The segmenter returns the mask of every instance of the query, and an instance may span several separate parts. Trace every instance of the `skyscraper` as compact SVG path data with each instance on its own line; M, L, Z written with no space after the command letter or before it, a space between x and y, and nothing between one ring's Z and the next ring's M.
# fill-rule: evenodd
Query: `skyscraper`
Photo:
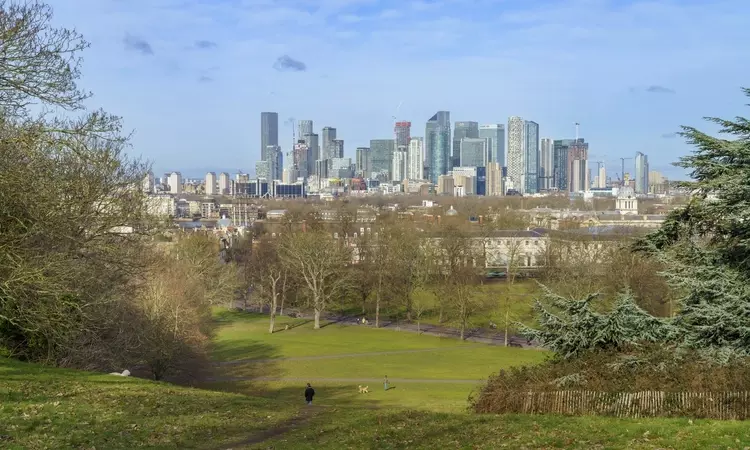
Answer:
M322 151L321 159L329 159L333 158L334 149L333 142L336 138L336 128L330 127L324 127L322 130L322 140L321 153Z
M371 155L369 147L358 147L356 150L356 174L363 177L367 178L371 177L371 162L370 155Z
M553 149L552 188L562 191L567 192L569 191L569 163L568 159L569 153L569 147L573 144L574 139L553 140Z
M308 146L309 153L307 158L308 164L307 169L309 175L315 173L315 163L320 157L320 153L319 138L318 134L311 133L302 135L302 138Z
M554 141L549 138L542 138L541 141L539 168L539 190L549 190L554 187L553 183L554 177L553 173L554 165L554 160L553 156L554 152Z
M276 145L277 146L268 146L266 151L267 155L266 161L268 162L268 172L269 180L274 180L281 179L283 174L283 154L282 150L280 146Z
M313 120L298 120L297 123L297 139L304 139L304 136L313 134Z
M422 137L412 137L410 140L408 150L408 159L407 178L411 180L419 180L424 179L424 142Z
M217 194L218 189L217 177L215 172L208 172L205 177L205 194L210 196Z
M426 124L424 148L425 148L425 160L428 167L429 181L433 183L437 184L439 176L447 174L451 167L451 141L450 112L446 111L439 111L429 119Z
M539 139L539 126L536 122L530 121L524 121L524 165L524 180L525 185L523 191L525 193L538 193L539 191Z
M500 196L505 194L503 189L502 174L502 168L498 162L489 162L486 172L486 196Z
M461 139L466 138L479 138L479 127L477 122L467 121L455 121L452 145L452 167L461 165L460 161L461 145Z
M501 124L490 124L479 126L479 138L489 139L489 149L488 162L498 162L502 168L505 164L505 125Z
M396 149L395 146L395 139L378 139L370 141L370 153L371 171L379 180L386 181L391 181L391 174L393 155Z
M589 191L590 187L588 161L588 145L583 138L569 140L567 162L568 160L568 192L582 192Z
M343 158L344 156L344 140L340 139L334 139L332 142L332 158Z
M279 143L278 113L274 112L261 112L261 160L266 160L266 150L269 145L277 146Z
M395 123L394 129L397 148L401 146L408 147L411 136L410 130L411 126L411 122L407 121L400 121Z
M486 167L488 158L489 139L471 138L462 138L459 142L459 162L458 166L465 167Z
M636 152L635 163L635 192L639 194L649 194L649 182L648 178L649 170L648 156L640 152Z
M507 172L507 176L513 184L513 188L522 193L525 186L524 172L526 167L525 156L525 138L524 134L525 128L525 122L521 117L515 116L510 116L508 123Z
M392 160L391 177L391 181L402 181L406 176L406 172L408 157L408 152L402 147L393 152Z

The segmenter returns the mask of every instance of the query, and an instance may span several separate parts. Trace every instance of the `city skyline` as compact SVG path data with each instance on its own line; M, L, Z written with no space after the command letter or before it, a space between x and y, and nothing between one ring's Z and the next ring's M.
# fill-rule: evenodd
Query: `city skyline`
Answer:
M737 0L711 2L561 1L524 2L511 0L496 4L483 0L469 4L449 1L369 2L324 0L314 5L296 0L268 2L179 2L133 0L129 2L51 0L56 24L78 28L92 45L85 58L83 88L94 92L96 105L124 118L124 131L134 131L131 152L154 162L157 173L179 165L185 173L214 168L253 170L260 140L255 111L278 111L280 144L287 153L292 139L289 117L312 119L316 124L336 127L348 158L371 140L392 136L393 116L420 125L439 110L448 110L454 120L504 124L506 116L517 115L540 123L542 137L573 138L572 124L579 121L597 159L631 156L634 150L650 154L649 166L674 176L683 172L669 164L692 149L675 135L681 125L701 125L703 116L733 116L741 113L744 102L739 91L750 63L746 46L750 31L741 19L750 15L750 3Z

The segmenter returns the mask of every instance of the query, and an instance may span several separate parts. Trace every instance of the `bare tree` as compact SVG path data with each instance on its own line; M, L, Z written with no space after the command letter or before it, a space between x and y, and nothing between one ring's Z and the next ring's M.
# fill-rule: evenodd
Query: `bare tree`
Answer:
M265 239L258 242L257 246L253 254L252 263L250 266L250 278L257 291L259 292L262 300L268 303L270 320L269 327L269 333L273 333L279 304L279 300L283 298L284 281L287 271L282 264L275 241L269 239Z
M280 252L281 257L289 270L297 275L303 280L310 294L314 313L314 329L320 329L320 315L334 301L340 296L345 294L351 282L351 272L348 267L351 263L351 251L343 240L334 239L330 234L320 231L299 233L284 236L281 241Z

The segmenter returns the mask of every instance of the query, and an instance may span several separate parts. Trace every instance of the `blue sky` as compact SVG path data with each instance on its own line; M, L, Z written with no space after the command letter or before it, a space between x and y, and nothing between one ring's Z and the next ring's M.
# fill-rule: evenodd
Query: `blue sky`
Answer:
M371 139L392 137L393 115L412 122L412 135L423 136L425 121L438 110L450 110L452 120L473 120L482 123L504 123L514 114L539 123L542 137L573 138L575 121L581 123L580 134L590 142L591 160L607 160L609 172L619 171L618 158L641 151L649 155L651 167L676 176L683 174L669 164L691 149L672 134L683 124L713 129L701 117L748 115L739 87L750 86L750 56L749 0L684 0L666 1L580 0L49 0L55 11L55 24L77 28L92 45L85 54L83 86L96 94L89 104L123 117L126 130L133 130L133 153L152 160L157 174L169 169L198 174L206 170L252 170L260 152L260 111L278 111L281 123L290 118L314 120L317 133L324 126L335 126L349 156ZM291 127L281 125L281 145L287 151L292 140ZM292 59L280 67L276 62L285 55Z

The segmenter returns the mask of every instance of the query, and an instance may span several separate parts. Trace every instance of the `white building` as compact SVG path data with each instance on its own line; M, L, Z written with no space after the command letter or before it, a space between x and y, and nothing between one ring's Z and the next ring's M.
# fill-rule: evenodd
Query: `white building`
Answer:
M215 172L208 172L205 177L205 195L217 195L218 191L217 177Z
M154 175L152 171L148 171L143 181L143 191L146 193L153 193L155 188L155 179Z
M169 193L178 195L182 193L182 176L180 172L172 172L169 176L168 181L169 189Z
M147 199L146 208L149 214L159 217L177 217L177 206L176 199L170 195L150 195Z
M603 165L599 168L598 173L598 183L596 187L601 189L606 188L606 167Z
M550 190L553 186L553 176L554 164L553 160L554 146L554 140L550 138L542 138L541 141L539 165L539 190Z
M525 185L525 181L524 177L526 164L525 159L525 122L523 118L516 116L510 116L507 129L508 135L507 158L507 175L512 181L513 186L522 194Z
M406 170L407 167L408 153L409 152L401 150L397 150L393 152L391 173L391 177L392 181L397 181L399 182L405 179L407 175Z
M408 151L407 178L411 180L419 180L424 179L424 162L425 158L424 147L424 141L422 137L413 137L410 139Z
M505 194L502 172L502 168L498 162L489 162L486 171L486 196L500 196Z
M635 193L632 187L627 186L620 189L616 201L616 209L622 214L638 214L638 201Z
M231 178L228 172L222 172L219 176L218 184L219 194L224 195L231 195Z

